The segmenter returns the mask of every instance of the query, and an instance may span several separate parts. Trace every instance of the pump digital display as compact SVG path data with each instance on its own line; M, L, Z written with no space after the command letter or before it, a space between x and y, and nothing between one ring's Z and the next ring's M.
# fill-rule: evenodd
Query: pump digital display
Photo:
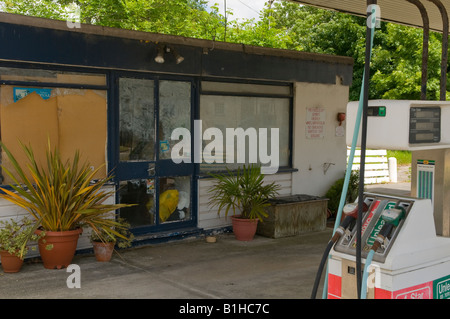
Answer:
M410 144L427 143L436 143L440 142L441 120L441 111L440 107L410 107L410 119L409 142Z
M368 109L367 115L369 116L382 117L386 117L386 107L384 106L369 106Z

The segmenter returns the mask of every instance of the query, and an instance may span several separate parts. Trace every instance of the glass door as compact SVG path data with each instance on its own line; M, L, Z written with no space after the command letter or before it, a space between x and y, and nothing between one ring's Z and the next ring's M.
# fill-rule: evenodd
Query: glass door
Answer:
M119 185L119 202L136 205L120 210L120 216L126 218L136 234L155 232L170 229L196 226L196 211L193 200L194 178L194 164L182 162L178 164L173 161L171 149L176 142L171 139L172 131L177 128L187 128L190 132L192 124L193 86L191 81L175 80L165 80L157 78L145 78L119 77L116 82L118 86L117 92L119 105L118 118L118 162L115 171L115 175Z

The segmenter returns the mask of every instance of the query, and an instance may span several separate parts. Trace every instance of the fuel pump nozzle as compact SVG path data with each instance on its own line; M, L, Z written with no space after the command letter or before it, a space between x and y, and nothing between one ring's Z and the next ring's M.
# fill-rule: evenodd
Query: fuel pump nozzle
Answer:
M345 233L345 231L350 225L356 219L358 215L359 208L357 203L350 203L345 205L342 212L343 212L345 216L339 227L336 230L336 231L331 239L332 243L336 243L339 238ZM370 205L370 200L366 199L363 204L362 210L364 214L368 209Z
M323 270L328 256L330 251L333 246L345 232L346 228L357 218L358 214L359 208L357 203L352 203L345 205L342 212L346 215L344 219L336 230L332 237L329 241L323 255L320 263L311 295L311 299L315 299L317 292L318 287ZM363 204L362 209L363 213L367 211L370 205L370 199L366 199Z
M406 213L403 207L397 206L395 208L391 208L386 210L382 212L381 218L385 221L385 225L383 226L375 240L374 244L373 244L371 249L376 252L380 246L384 243L385 238L389 235L393 228L398 226L401 220L405 217Z

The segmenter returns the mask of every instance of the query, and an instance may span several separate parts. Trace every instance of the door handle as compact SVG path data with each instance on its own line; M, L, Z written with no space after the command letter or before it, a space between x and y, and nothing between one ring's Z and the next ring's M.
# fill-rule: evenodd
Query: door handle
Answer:
M148 167L147 171L149 176L151 176L155 175L155 165L154 163L150 163L148 166Z

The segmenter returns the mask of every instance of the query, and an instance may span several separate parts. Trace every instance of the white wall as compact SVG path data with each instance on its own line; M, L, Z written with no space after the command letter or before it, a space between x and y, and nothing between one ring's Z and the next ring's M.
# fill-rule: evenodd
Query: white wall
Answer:
M275 181L281 185L280 195L305 194L319 196L324 196L333 183L344 176L346 168L346 149L345 133L341 136L336 136L336 128L339 124L337 117L338 112L345 113L348 101L349 87L338 84L334 85L303 83L295 83L294 87L293 142L293 168L298 169L298 172L266 175L265 180L269 182ZM217 209L208 206L208 190L214 181L210 179L201 179L198 186L199 202L198 227L206 229L213 229L227 226L231 224L231 219L217 215ZM323 138L317 139L307 138L306 129L306 119L307 107L325 107L325 120ZM333 163L324 174L324 163ZM341 124L345 130L346 121Z
M338 84L333 85L306 83L295 83L294 90L294 134L293 157L293 167L299 170L292 174L292 194L305 194L319 196L323 196L334 182L344 176L346 168L346 148L345 133L341 136L337 136L336 129L339 125L337 118L338 111L345 113L349 95L349 87L340 85L338 80ZM325 123L323 129L323 138L308 138L306 132L306 117L307 109L312 107L323 107L325 110ZM333 163L325 173L324 168L325 163ZM343 121L342 125L344 129L347 121Z

